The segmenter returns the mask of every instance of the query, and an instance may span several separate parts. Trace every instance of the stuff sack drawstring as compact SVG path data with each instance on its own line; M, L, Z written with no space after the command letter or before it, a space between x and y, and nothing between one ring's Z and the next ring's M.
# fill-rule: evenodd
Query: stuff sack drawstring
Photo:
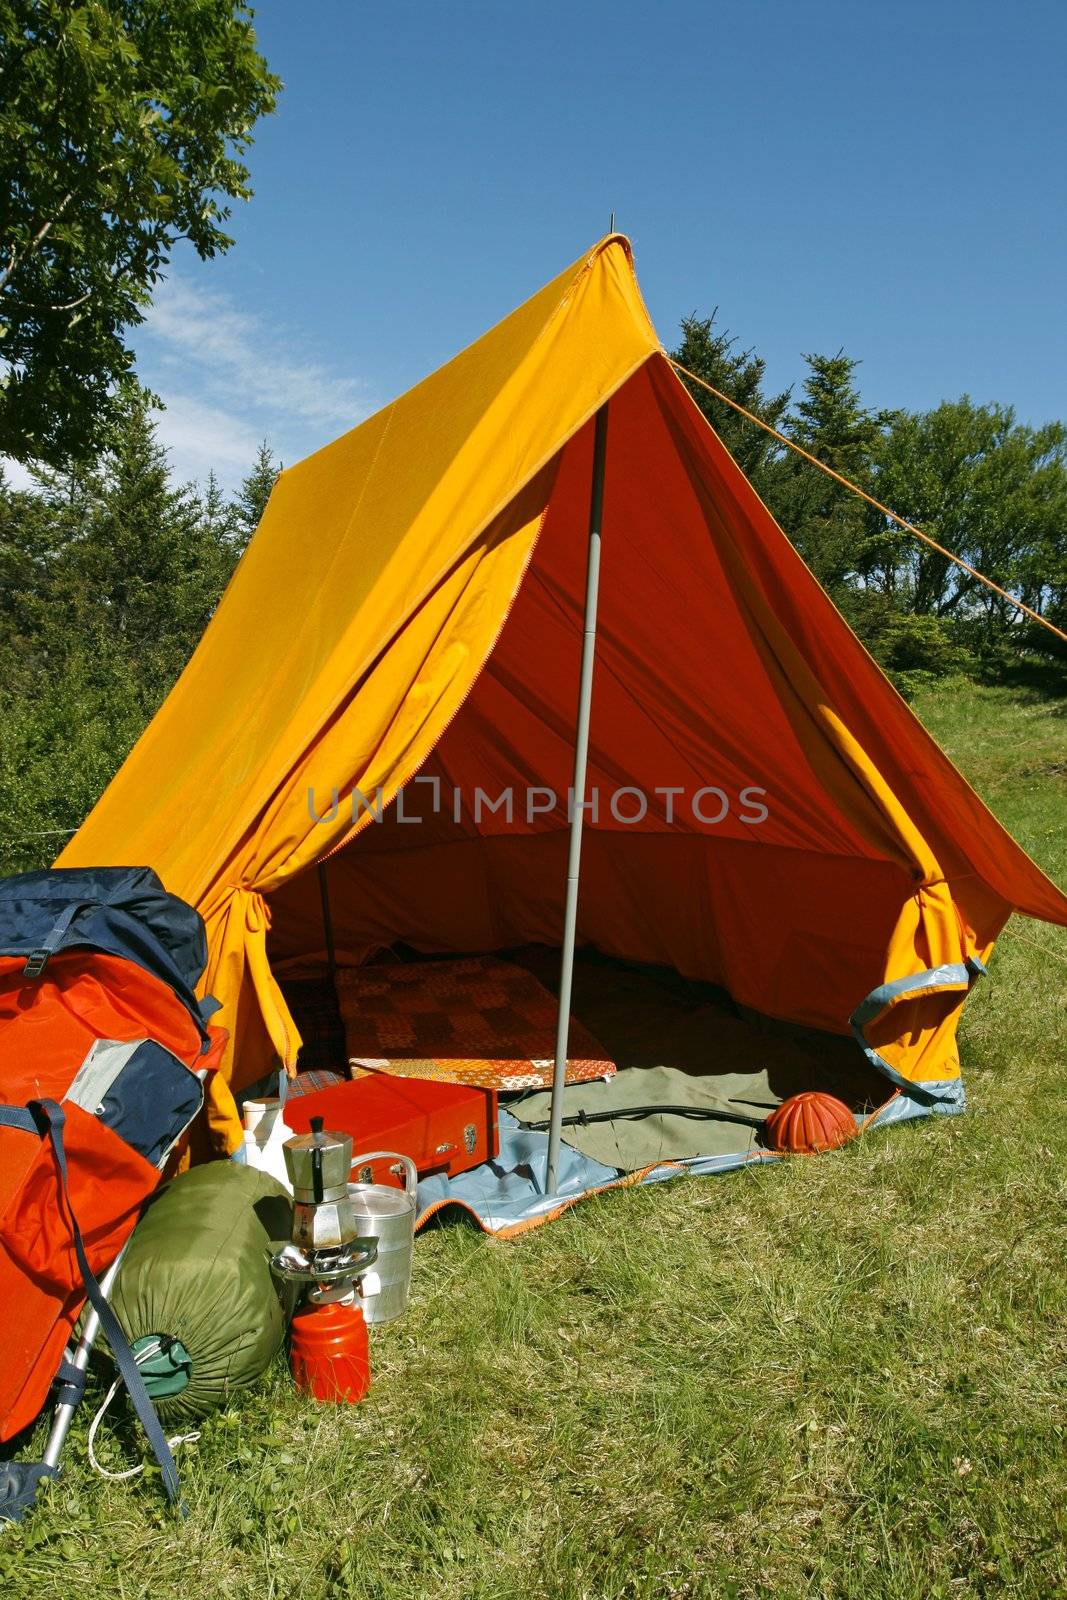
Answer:
M112 1383L103 1401L94 1416L88 1432L87 1448L88 1458L93 1469L102 1477L110 1481L125 1481L140 1474L146 1469L143 1462L122 1471L112 1471L101 1465L95 1454L95 1440L101 1423L124 1380L120 1371ZM146 1361L160 1352L164 1342L158 1338L140 1351L133 1352L133 1358L138 1368ZM197 1442L201 1436L199 1430L169 1438L166 1443L171 1451L184 1444Z

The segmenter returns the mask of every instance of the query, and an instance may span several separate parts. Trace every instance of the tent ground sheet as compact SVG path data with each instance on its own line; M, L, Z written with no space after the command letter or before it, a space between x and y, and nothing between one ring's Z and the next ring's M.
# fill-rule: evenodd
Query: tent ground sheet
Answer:
M563 1118L653 1106L678 1106L678 1111L564 1126L563 1137L570 1146L602 1165L630 1174L657 1162L753 1152L760 1144L757 1129L691 1113L705 1110L762 1120L785 1098L802 1090L817 1089L837 1095L857 1114L866 1114L887 1099L890 1087L868 1064L852 1040L764 1026L741 1016L723 992L707 984L686 981L663 969L635 967L582 951L576 960L572 1012L601 1043L620 1070L610 1079L568 1085L563 1092ZM507 1102L508 1111L527 1127L548 1123L551 1099L549 1092L532 1092ZM532 949L512 954L511 959L527 963L546 985L553 982L555 952Z

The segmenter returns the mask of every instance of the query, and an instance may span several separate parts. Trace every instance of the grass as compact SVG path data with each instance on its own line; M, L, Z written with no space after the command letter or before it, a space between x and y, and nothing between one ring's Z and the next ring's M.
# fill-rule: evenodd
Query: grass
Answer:
M85 1466L85 1420L75 1433L66 1474L31 1521L0 1539L0 1592L7 1596L317 1600L545 1596L568 1600L698 1596L904 1600L1067 1596L1067 1290L1064 1216L1067 935L1014 918L966 1015L961 1041L972 1112L874 1134L835 1156L607 1195L513 1245L489 1240L467 1227L433 1229L419 1241L412 1309L374 1339L375 1389L358 1410L318 1409L297 1399L281 1361L263 1391L205 1422L199 1443L180 1452L190 1520L182 1526L164 1510L157 1480L111 1486ZM1067 717L1064 702L952 686L920 696L915 707L1028 850L1067 883Z

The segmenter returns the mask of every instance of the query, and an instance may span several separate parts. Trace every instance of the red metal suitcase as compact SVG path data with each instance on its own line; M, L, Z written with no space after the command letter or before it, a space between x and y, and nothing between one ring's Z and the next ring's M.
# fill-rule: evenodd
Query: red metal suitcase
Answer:
M327 1129L351 1134L356 1161L363 1150L389 1150L410 1156L421 1177L442 1172L452 1177L497 1156L499 1146L496 1091L433 1080L397 1077L377 1072L287 1100L284 1113L286 1122L297 1133L309 1132L311 1117L321 1116ZM372 1182L398 1183L387 1161L376 1161ZM358 1168L354 1178L367 1182L367 1173Z

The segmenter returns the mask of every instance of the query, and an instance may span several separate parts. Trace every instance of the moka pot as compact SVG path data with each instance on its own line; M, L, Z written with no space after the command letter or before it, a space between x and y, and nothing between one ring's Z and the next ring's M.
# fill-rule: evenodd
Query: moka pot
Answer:
M348 1245L359 1233L348 1185L352 1162L352 1138L345 1133L325 1131L322 1117L311 1118L311 1132L288 1140L283 1147L286 1167L294 1195L293 1243L313 1258L321 1252L335 1252Z

